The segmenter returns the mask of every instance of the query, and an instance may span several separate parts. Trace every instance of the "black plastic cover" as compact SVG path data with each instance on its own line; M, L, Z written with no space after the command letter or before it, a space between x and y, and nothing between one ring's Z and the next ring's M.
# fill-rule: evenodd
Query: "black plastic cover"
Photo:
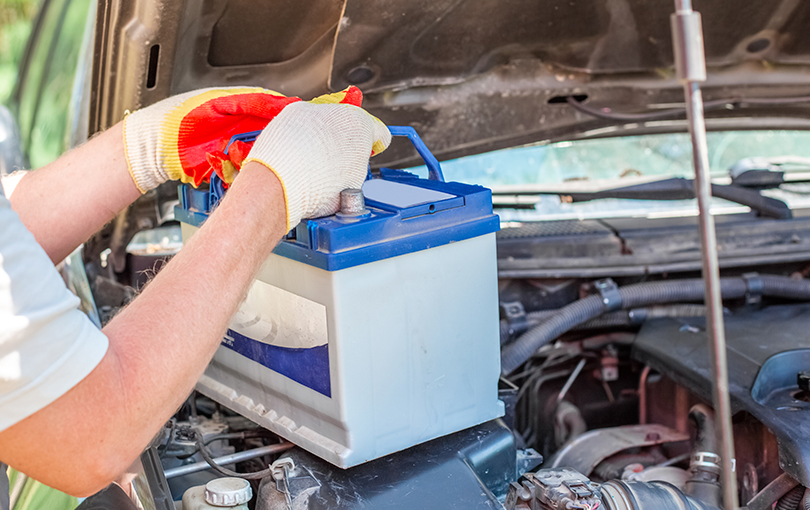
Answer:
M503 509L499 500L505 499L509 484L517 478L516 451L512 433L501 420L496 420L345 470L336 467L298 448L291 450L285 455L294 461L296 468L290 472L288 483L293 508L333 510L364 509L409 510L425 508L439 508L447 510ZM257 510L272 508L279 496L274 483L269 487L262 485L257 503Z
M780 465L783 470L804 485L810 484L810 403L798 398L797 370L810 364L810 304L771 306L761 310L742 312L725 319L728 354L729 390L733 413L746 410L772 431L778 440ZM649 320L641 329L634 344L633 356L663 373L707 401L711 401L712 371L704 318Z

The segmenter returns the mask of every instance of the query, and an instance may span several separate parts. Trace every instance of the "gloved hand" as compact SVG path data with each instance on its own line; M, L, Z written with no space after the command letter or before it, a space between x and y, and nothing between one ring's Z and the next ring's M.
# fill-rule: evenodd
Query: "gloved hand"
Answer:
M391 142L391 135L387 127L379 120L358 107L346 104L314 104L301 102L287 106L264 130L255 142L243 164L253 161L260 163L274 172L279 179L284 190L287 210L287 231L292 228L305 218L314 218L333 214L339 209L339 194L345 188L361 188L366 177L369 157L386 149Z
M296 97L287 97L267 89L246 87L224 87L198 90L171 97L128 115L123 124L125 151L129 170L138 189L143 193L168 180L177 180L197 186L208 179L212 170L211 159L218 163L222 172L222 152L231 136L235 134L261 130L286 106L302 100ZM344 103L361 105L362 94L355 86L346 90L314 99L318 103ZM225 180L230 182L233 166L225 168L231 172Z

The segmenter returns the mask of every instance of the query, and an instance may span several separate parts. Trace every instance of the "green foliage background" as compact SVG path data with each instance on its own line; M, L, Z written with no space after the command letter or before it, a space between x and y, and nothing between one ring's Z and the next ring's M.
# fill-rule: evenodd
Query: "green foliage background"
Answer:
M30 30L31 23L39 5L39 0L0 0L0 102L6 102L14 86L17 75L17 67L23 53Z

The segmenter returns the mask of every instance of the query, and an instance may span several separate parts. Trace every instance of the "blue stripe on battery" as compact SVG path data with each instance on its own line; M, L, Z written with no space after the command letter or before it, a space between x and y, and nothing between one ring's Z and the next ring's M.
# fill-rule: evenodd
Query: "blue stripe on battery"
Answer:
M288 348L271 345L254 340L229 329L222 344L236 352L311 389L331 398L331 385L329 363L328 344L310 348Z

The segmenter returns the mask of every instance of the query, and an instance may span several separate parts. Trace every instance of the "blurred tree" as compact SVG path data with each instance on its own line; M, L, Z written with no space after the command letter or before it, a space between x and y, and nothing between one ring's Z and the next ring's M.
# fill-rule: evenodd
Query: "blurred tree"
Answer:
M37 11L40 0L0 0L0 102L6 103L16 81L18 65L23 53L30 30L32 21Z

